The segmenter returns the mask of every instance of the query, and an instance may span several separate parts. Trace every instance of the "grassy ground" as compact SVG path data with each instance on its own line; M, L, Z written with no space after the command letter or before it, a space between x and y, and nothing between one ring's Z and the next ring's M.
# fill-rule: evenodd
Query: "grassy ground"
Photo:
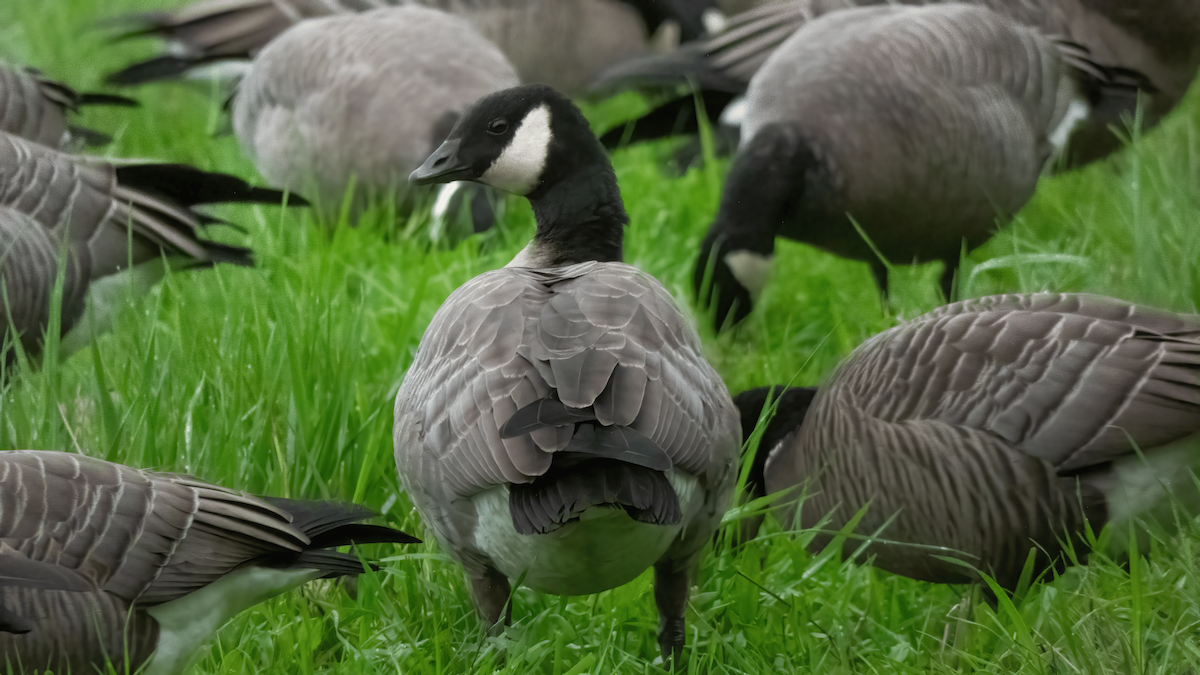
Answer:
M149 293L128 293L114 330L70 357L22 375L0 396L0 447L71 449L135 465L187 472L248 490L297 497L354 499L378 508L393 525L419 532L419 520L397 488L390 443L391 403L425 325L444 298L462 281L506 262L532 233L532 216L524 200L510 199L502 228L453 247L427 244L421 218L399 223L385 213L370 213L357 228L324 229L303 211L242 207L221 212L248 232L220 231L213 236L254 247L259 267L173 274ZM964 590L918 583L804 550L805 535L789 538L770 528L743 556L722 548L705 560L689 618L690 672L926 673L1186 673L1200 664L1200 527L1186 521L1181 535L1151 541L1148 554L1126 568L1101 560L1031 589L1016 606L979 607L950 644L942 644L947 617ZM378 551L386 560L383 571L364 577L356 600L330 584L318 584L251 610L227 625L194 669L194 673L445 673L506 671L517 673L657 673L650 576L598 596L560 598L519 591L515 601L515 625L499 638L484 635L457 567L433 545ZM1200 102L1195 95L1167 123L1109 162L1043 182L1036 198L1002 234L970 256L964 296L1042 289L1098 292L1191 312L1199 300ZM866 267L783 242L776 277L748 325L733 337L705 336L708 353L733 390L774 382L817 383L860 341L896 321L880 305ZM696 246L716 207L724 164L669 180L658 170L656 148L623 151L614 158L632 222L626 258L657 276L683 299ZM21 0L0 3L0 56L36 66L78 88L97 87L103 73L154 50L151 44L106 45L96 19L155 6L153 0ZM143 109L88 112L83 121L118 137L103 153L184 162L254 178L234 139L210 137L219 122L219 96L206 85L151 86L136 92ZM904 276L892 310L907 317L937 305L932 266Z

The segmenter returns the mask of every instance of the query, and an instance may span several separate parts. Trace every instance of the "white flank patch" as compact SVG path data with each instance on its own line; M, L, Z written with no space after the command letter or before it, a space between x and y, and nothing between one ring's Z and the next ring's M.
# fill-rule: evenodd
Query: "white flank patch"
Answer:
M738 282L749 291L753 301L757 303L762 291L770 277L773 261L773 256L764 255L746 250L736 250L724 255L724 261Z
M719 121L722 125L733 127L740 127L743 123L748 111L748 104L745 96L740 96L735 99L725 108L720 116Z
M1071 100L1061 121L1049 136L1049 140L1053 147L1055 154L1062 152L1075 128L1089 118L1091 110L1087 102L1080 97L1076 97Z
M514 132L512 139L499 156L481 177L480 182L520 195L527 195L539 182L546 164L550 144L553 137L550 122L550 111L548 106L543 104L528 113Z
M277 569L249 566L233 572L212 583L177 600L153 607L147 612L160 623L160 633L156 653L142 673L146 675L177 675L185 670L202 646L207 643L221 626L239 613L268 599L322 576L322 571L314 569Z
M721 10L714 8L709 8L704 11L702 15L702 22L707 33L712 34L716 34L724 31L729 20Z

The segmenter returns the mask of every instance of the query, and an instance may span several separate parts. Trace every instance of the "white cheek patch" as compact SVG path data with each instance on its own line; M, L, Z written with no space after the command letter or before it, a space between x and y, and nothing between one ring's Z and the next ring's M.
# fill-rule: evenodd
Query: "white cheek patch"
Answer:
M553 136L550 123L550 111L548 105L541 105L528 113L513 133L512 141L504 148L501 154L480 177L480 182L520 195L527 195L539 182L546 164L549 149Z
M737 281L748 290L753 301L757 303L766 284L770 277L773 261L773 256L765 255L746 250L736 250L728 253L724 256L724 261Z

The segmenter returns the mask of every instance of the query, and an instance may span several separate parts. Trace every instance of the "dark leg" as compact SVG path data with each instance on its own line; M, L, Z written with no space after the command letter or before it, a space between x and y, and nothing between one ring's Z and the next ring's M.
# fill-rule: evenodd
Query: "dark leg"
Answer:
M655 600L660 616L658 640L664 661L664 666L678 670L682 668L683 648L685 641L685 612L689 595L690 584L687 564L680 561L661 561L655 565L654 590Z
M952 298L955 276L957 269L957 258L951 259L948 258L944 260L944 270L940 282L940 286L944 297L947 302L951 302Z
M496 569L487 566L480 576L470 575L472 589L477 609L482 618L490 626L490 630L495 634L504 625L510 625L512 618L512 609L510 601L511 589L508 579ZM503 624L499 623L503 617Z
M888 268L880 261L877 260L870 263L871 272L879 290L884 298L885 304L888 296Z

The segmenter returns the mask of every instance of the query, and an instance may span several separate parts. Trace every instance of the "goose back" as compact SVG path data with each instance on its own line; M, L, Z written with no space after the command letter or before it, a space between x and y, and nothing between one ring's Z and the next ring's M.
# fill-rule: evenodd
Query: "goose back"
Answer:
M35 69L15 67L0 60L0 130L52 148L66 148L78 145L95 145L112 140L103 134L70 124L68 117L83 105L108 105L135 106L136 102L123 97L96 93L81 94L62 83L43 78Z
M798 432L773 447L765 469L768 491L807 491L799 516L800 525L811 527L830 514L828 529L837 530L868 505L856 532L899 543L873 545L877 566L928 581L958 582L971 576L963 567L935 558L952 551L1010 588L1016 583L1029 552L1036 547L1041 569L1060 557L1062 543L1080 532L1085 516L1096 530L1106 522L1112 463L1200 431L1200 317L1171 314L1096 296L1039 294L989 297L950 305L876 336L857 349L819 391Z
M511 267L483 274L455 290L432 321L396 398L394 437L397 463L403 484L433 530L469 571L477 572L488 556L477 546L475 509L456 506L496 486L530 484L546 473L578 432L575 422L539 425L528 433L502 434L502 428L521 410L550 397L580 412L580 422L629 428L665 452L669 467L700 478L706 495L683 516L684 529L671 549L688 559L706 543L723 512L734 476L733 465L740 442L736 413L718 376L704 359L694 329L685 322L666 290L655 279L623 263L588 262L563 267L542 269ZM548 592L590 592L553 587L538 589ZM501 569L514 579L522 570ZM564 575L579 575L581 570L563 570ZM647 553L653 560L664 551Z
M11 330L27 353L39 353L43 336L49 324L52 295L57 279L60 260L66 264L63 273L61 328L63 333L69 330L82 314L91 265L90 253L85 246L61 247L53 232L29 216L12 208L0 206L0 281L0 305L4 327L0 332L7 340ZM6 351L6 358L11 362L14 352Z
M503 54L459 17L415 5L301 21L260 52L238 90L232 118L240 142L267 180L276 186L313 189L326 207L337 208L352 181L359 195L404 192L406 176L429 155L465 108L487 93L518 84L517 76Z

